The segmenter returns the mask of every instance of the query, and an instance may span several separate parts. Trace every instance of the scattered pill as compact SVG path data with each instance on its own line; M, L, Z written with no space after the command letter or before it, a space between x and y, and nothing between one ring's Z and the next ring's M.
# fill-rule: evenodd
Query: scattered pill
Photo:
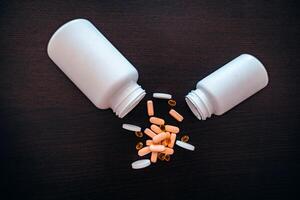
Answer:
M179 128L175 126L167 125L165 125L165 130L172 133L178 133L179 132Z
M177 145L188 150L193 151L194 151L195 147L192 145L188 143L187 143L177 140L176 142L176 146Z
M139 150L142 148L143 148L143 143L142 142L138 142L136 145L136 149Z
M138 151L138 155L141 156L147 155L147 154L151 152L150 149L150 148L151 147L147 146L143 148Z
M154 143L158 143L167 138L170 133L165 132L161 132L163 133L160 133L154 137L152 138Z
M168 99L168 104L173 107L176 106L176 101L172 99L170 99L169 101Z
M176 138L176 134L172 133L170 137L170 144L169 142L168 147L173 148L175 143Z
M162 119L157 117L150 117L149 121L154 124L159 125L164 125L165 123L166 122Z
M153 140L146 140L146 145L149 146L153 144L154 144Z
M140 159L142 160L138 160L132 163L131 165L133 169L141 169L149 166L151 163L149 159Z
M181 141L184 142L188 142L189 140L189 136L185 135L181 137Z
M141 138L142 136L143 138L143 132L139 131L136 131L135 134L136 136Z
M170 161L170 155L168 154L166 154L164 160L166 161Z
M153 131L148 128L147 127L144 131L145 134L152 138L156 136L156 135Z
M156 125L152 124L150 127L150 129L154 132L158 134L162 132L162 130Z
M164 152L163 150L162 153L166 154L171 155L174 153L174 149L166 147L165 148Z
M155 98L162 99L171 99L172 97L172 95L171 94L163 93L153 93L153 97Z
M162 161L164 161L165 157L165 154L164 153L160 153L159 151L158 155L158 159Z
M150 160L151 158L151 162L156 163L157 162L158 152L153 152L152 151L151 156Z
M148 116L153 116L154 114L154 110L153 101L152 100L148 100L147 103L147 108Z
M124 124L123 123L122 128L127 130L136 132L141 131L141 127L135 125L129 124Z
M169 112L170 115L175 119L180 122L182 122L184 118L183 117L183 116L178 113L178 112L173 109L172 108Z
M151 152L161 152L165 150L165 146L161 145L150 145L149 148Z

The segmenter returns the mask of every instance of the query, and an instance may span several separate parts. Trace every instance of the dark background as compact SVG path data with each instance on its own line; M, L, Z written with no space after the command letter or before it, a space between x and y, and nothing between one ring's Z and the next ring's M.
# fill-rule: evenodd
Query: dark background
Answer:
M1 199L126 199L162 198L207 199L295 199L299 188L299 134L299 108L300 44L299 7L295 1L250 1L246 0L234 1L101 1L42 1L1 1L0 37L1 134L0 142L1 162ZM148 93L145 99L124 119L119 119L109 110L98 110L72 83L47 56L46 47L51 36L60 25L74 18L87 18L128 58L139 71L140 78L139 82ZM189 91L195 88L196 82L242 53L251 53L263 62L269 74L270 84L263 90L221 117L213 117L205 121L198 121L185 104L184 97ZM181 131L190 136L190 142L196 146L196 152L191 152L178 148L170 162L160 162L142 170L131 170L130 163L138 158L134 145L139 141L134 135L121 129L122 122L133 123L145 128L148 124L145 108L145 102L153 92L165 92L173 94L179 105L175 108L185 116L184 123L180 124ZM166 116L167 106L165 101L154 102L160 116Z

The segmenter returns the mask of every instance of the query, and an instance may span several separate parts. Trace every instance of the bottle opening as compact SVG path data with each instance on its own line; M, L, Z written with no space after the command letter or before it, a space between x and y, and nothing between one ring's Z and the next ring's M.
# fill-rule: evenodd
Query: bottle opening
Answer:
M196 89L196 90L191 91L186 97L185 99L189 107L195 116L200 120L204 120L212 115L212 108L211 104L208 99L206 94L201 90L200 89Z
M133 108L137 106L139 102L143 99L146 94L145 90L142 89L141 86L135 83L131 83L122 91L119 92L117 96L117 101L111 106L113 111L118 117L122 118L126 116Z

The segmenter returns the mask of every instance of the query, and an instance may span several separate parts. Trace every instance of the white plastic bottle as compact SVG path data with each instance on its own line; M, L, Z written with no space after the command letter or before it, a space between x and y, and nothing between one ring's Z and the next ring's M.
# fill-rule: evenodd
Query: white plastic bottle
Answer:
M190 92L186 97L186 102L196 117L200 120L204 120L213 114L217 115L221 115L240 103L263 88L268 84L268 77L267 72L262 63L252 55L247 54L243 54L233 60L217 70L197 83L197 89Z
M126 58L102 35L92 23L84 19L77 19L69 22L60 27L53 35L49 41L47 50L49 56L54 62L74 83L93 103L97 108L104 109L111 108L121 119L134 108L142 99L146 93L137 83L138 77L138 72Z

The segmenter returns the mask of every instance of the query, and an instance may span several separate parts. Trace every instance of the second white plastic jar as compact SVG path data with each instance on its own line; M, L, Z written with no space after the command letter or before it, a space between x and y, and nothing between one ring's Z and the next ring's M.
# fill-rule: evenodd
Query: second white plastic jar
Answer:
M221 115L240 103L263 88L268 84L268 75L266 70L262 63L258 59L251 55L247 54L243 54L233 60L214 72L197 83L196 90L191 91L186 97L186 101L190 109L199 120L204 120L213 114L217 115Z

